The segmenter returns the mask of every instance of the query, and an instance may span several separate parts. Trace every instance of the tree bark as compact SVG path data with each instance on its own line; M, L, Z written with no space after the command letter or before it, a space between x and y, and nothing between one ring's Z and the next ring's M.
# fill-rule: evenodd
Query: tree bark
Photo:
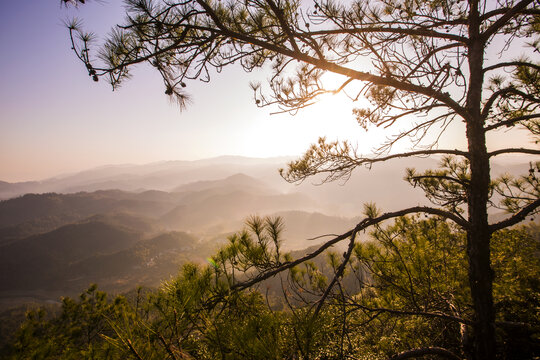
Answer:
M469 19L469 32L470 40L468 52L469 60L469 88L466 107L468 115L466 122L471 177L468 195L468 212L470 227L467 233L467 250L469 269L469 280L474 311L473 340L473 352L472 356L473 360L491 359L495 358L495 331L494 322L495 318L492 289L493 275L490 259L490 245L491 233L489 227L487 213L487 206L489 194L490 174L489 156L487 151L484 121L481 112L483 81L483 62L485 42L480 33L480 25L478 7L478 1L470 1L471 7Z
M489 164L485 149L485 137L482 132L473 134L477 131L470 129L469 146L471 153L471 179L468 208L469 212L470 229L467 233L467 251L469 267L469 281L474 311L473 340L473 359L477 360L486 359L493 359L495 355L495 346L494 311L492 289L493 275L490 259L490 244L491 234L489 230L487 218L487 197L489 181Z

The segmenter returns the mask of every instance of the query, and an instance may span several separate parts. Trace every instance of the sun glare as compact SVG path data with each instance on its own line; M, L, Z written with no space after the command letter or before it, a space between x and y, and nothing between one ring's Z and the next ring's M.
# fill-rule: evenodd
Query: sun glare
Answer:
M255 135L244 139L242 152L251 156L264 157L288 155L301 155L311 144L316 143L319 137L325 137L330 140L347 140L358 146L358 153L369 154L385 140L384 129L373 128L367 132L361 128L352 112L353 108L367 106L365 98L354 101L343 93L337 94L328 93L319 97L318 101L312 105L300 110L293 116L287 113L270 115L266 112L253 121L251 132Z

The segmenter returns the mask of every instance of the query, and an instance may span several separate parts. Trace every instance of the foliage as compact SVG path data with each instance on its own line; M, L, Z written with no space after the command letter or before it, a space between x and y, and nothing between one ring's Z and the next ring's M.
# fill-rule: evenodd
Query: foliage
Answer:
M496 300L497 318L501 327L499 331L500 345L499 351L503 353L510 358L524 358L540 355L540 319L538 315L540 307L540 238L533 230L538 228L538 224L533 224L526 228L505 230L498 233L494 236L492 253L495 273L494 288L494 296ZM527 323L528 327L519 326Z
M279 310L268 301L269 295L253 288L234 290L235 286L252 277L252 267L262 259L245 253L260 254L268 243L257 243L258 225L276 224L277 220L252 218L247 228L229 238L229 243L216 254L206 267L186 263L176 278L164 283L159 290L146 293L140 289L129 297L118 297L112 300L92 286L76 300L64 298L60 315L48 316L41 310L29 312L11 347L11 358L15 359L98 359L384 359L411 348L436 347L463 356L469 347L473 315L464 254L465 234L449 222L438 218L401 217L389 226L376 226L369 240L355 245L349 266L324 302L319 301L328 280L339 268L335 253L327 253L327 266L333 270L329 273L318 266L302 264L292 268L280 298L284 306ZM540 319L538 310L540 295L540 239L535 231L538 225L499 231L494 237L493 252L495 276L494 293L497 315L499 358L524 359L540 355ZM240 259L247 272L237 270L233 278L232 259ZM243 236L248 246L239 246L238 238ZM283 253L283 262L291 261L290 255ZM278 253L267 249L269 255Z
M108 319L116 313L121 312L125 304L125 300L119 297L112 303L108 302L106 294L98 290L93 284L88 290L81 294L78 301L68 298L62 299L62 311L60 315L48 320L44 309L32 310L27 315L27 319L18 332L16 340L12 347L13 359L48 359L52 358L71 359L78 359L83 358L87 359L114 358L108 357L112 349L111 345L101 339L103 335L111 334L112 330L108 324Z

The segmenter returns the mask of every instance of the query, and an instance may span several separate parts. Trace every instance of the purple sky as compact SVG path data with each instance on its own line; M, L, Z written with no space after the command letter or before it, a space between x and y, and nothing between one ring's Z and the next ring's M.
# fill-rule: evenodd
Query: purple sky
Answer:
M97 84L90 80L83 65L71 53L67 29L63 25L63 20L76 16L84 20L85 27L103 37L111 26L123 18L120 1L96 1L76 9L65 9L55 0L29 1L5 1L0 4L0 43L3 50L0 59L0 68L2 81L0 99L0 181L17 181L38 179L105 164L118 163L142 163L164 160L188 160L223 155L238 155L264 157L300 154L321 135L339 138L355 132L360 133L351 114L351 106L336 106L335 101L309 109L294 117L287 115L268 115L273 109L257 109L253 102L249 82L257 77L265 79L265 74L246 74L238 69L227 69L208 84L196 82L187 83L194 101L183 113L165 97L161 79L144 65L134 72L135 77L114 93L103 80ZM331 125L321 118L325 114L334 118Z
M161 78L144 65L134 70L134 77L115 93L103 80L96 84L88 76L84 67L71 52L68 33L62 21L76 16L84 20L85 27L103 38L112 26L122 20L121 0L106 0L94 1L77 9L64 9L57 0L5 1L0 3L0 43L2 50L0 58L0 180L11 181L35 180L106 164L139 163L167 160L189 160L224 155L267 157L300 154L320 136L343 139L348 138L358 142L360 151L368 152L389 134L375 129L368 134L360 129L351 113L353 104L343 98L329 97L293 117L287 114L269 115L277 109L258 109L253 102L249 80L265 80L268 74L246 74L237 68L230 68L212 79L211 83L189 82L188 87L194 101L183 113L166 98ZM461 146L463 135L458 128L447 133L442 141L453 147Z

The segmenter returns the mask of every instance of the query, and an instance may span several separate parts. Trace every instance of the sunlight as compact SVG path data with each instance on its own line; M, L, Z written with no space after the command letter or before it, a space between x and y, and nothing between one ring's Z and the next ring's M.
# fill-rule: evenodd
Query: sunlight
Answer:
M318 102L306 108L302 109L295 115L291 116L287 113L270 115L266 112L249 123L251 128L245 132L253 135L244 138L240 152L249 156L264 157L291 155L298 156L305 152L311 144L316 142L319 137L325 137L331 140L348 140L358 145L358 152L364 154L371 153L374 148L380 146L384 142L386 130L377 128L371 129L367 132L359 126L352 112L353 107L366 106L365 100L353 101L344 94L327 94L320 97Z

